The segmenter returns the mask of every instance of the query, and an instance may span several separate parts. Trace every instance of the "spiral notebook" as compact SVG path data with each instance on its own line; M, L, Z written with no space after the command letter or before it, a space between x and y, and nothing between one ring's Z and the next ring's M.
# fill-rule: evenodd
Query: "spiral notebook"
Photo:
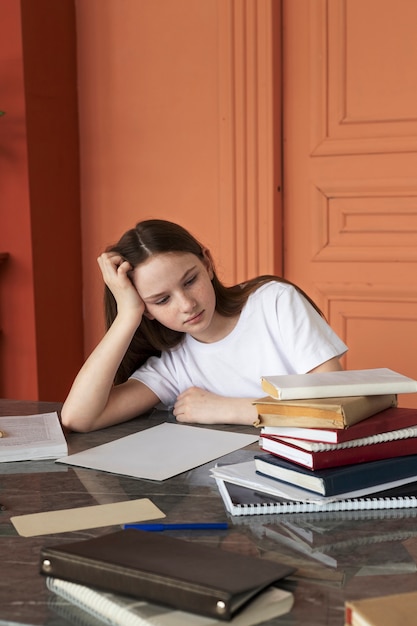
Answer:
M258 475L253 461L233 465L217 466L210 471L215 480L226 509L232 516L272 514L317 513L351 511L417 508L417 476L413 476L374 487L352 491L336 496L322 496L290 484Z
M346 511L356 511L374 509L417 508L417 482L380 492L371 497L356 498L341 500L332 499L328 502L300 501L293 501L259 492L254 491L253 489L227 482L219 478L215 478L221 496L228 512L234 516L271 514L316 513Z

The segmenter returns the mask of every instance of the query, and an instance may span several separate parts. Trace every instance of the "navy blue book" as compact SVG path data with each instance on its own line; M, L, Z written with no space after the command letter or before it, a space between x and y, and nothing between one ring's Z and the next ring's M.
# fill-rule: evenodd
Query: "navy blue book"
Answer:
M288 483L325 496L335 496L339 494L369 488L383 484L412 477L417 481L417 455L412 455L354 464L317 470L311 470L271 454L267 453L255 455L255 465L257 473L283 482Z

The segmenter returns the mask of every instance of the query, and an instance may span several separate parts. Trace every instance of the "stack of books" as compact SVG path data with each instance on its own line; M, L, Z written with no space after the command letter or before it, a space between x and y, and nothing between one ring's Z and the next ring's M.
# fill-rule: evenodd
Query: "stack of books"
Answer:
M218 466L211 470L227 509L233 515L246 515L280 513L330 512L403 508L417 507L417 409L398 407L397 394L417 392L417 381L385 368L369 370L351 370L301 375L271 376L262 378L263 389L269 395L256 401L261 452L257 453L252 461L231 466Z
M397 480L417 475L417 409L397 407L397 394L417 392L417 381L387 369L382 368L374 370L354 370L291 376L272 376L262 378L263 389L270 395L255 402L259 416L257 425L260 429L260 447L264 453L255 457L256 470L262 474L327 496Z

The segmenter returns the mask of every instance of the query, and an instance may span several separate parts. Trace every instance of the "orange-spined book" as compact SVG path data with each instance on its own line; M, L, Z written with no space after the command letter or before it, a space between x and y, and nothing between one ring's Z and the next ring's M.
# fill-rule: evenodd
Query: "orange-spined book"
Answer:
M254 403L258 412L258 419L255 425L259 427L268 426L286 426L312 428L345 429L366 419L385 409L397 406L397 397L394 393L385 395L365 396L354 396L327 398L323 398L315 400L306 399L287 401L280 401L269 396L258 399Z
M309 428L298 427L295 425L288 426L268 425L261 425L261 434L282 438L332 444L334 445L362 439L415 426L417 426L417 409L397 406L383 410L368 418L349 427L343 429Z

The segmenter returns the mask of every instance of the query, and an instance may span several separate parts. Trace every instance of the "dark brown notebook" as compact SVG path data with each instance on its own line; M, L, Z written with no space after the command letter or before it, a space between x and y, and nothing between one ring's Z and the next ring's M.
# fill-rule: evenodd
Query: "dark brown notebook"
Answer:
M259 558L248 556L161 534L132 529L126 529L95 538L72 543L46 547L41 552L41 573L48 576L55 577L113 592L121 593L178 609L227 620L231 619L235 613L261 591L294 571L292 567Z

